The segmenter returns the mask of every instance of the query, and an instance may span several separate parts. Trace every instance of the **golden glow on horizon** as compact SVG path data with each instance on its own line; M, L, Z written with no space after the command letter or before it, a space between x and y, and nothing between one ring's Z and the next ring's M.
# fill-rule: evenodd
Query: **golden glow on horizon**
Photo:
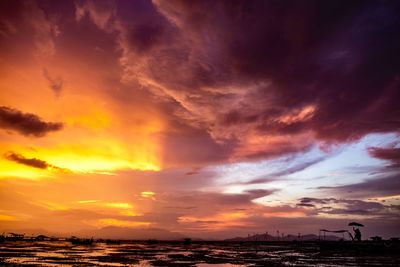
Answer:
M52 72L64 78L63 89L60 96L56 97L50 89L47 81L43 77L43 70L37 66L37 62L30 62L21 66L8 65L5 69L0 84L0 97L5 100L2 105L12 107L24 113L31 113L35 114L47 122L62 122L64 126L60 131L50 132L42 137L24 136L17 132L0 129L0 136L2 140L0 144L0 178L15 178L36 179L60 177L60 170L40 169L11 162L2 156L10 151L20 154L27 158L35 158L57 167L68 170L73 173L82 173L111 175L120 170L144 170L159 171L162 167L160 146L157 134L163 130L164 124L158 113L144 111L141 103L134 105L130 102L125 105L114 101L108 93L110 85L102 81L104 73L95 73L89 78L85 73L85 68L80 70L62 67L61 65L75 64L70 57L62 58L63 63L52 66ZM27 93L32 91L32 84L36 94ZM94 67L84 66L92 71Z
M96 222L92 224L97 227L113 226L124 227L134 228L139 227L146 227L151 225L151 223L149 222L131 221L121 220L109 218L104 218L96 221Z
M11 177L31 179L35 179L45 177L53 177L63 172L86 173L113 174L114 171L131 169L134 170L144 170L159 171L161 167L157 155L156 144L149 140L148 143L134 144L127 145L120 141L98 137L97 139L88 137L81 139L86 141L73 144L54 145L31 148L31 147L22 146L16 147L5 144L0 151L0 178L7 178ZM28 159L37 159L45 162L50 165L46 170L10 161L4 157L4 154L10 151L17 153Z
M29 152L22 155L27 158L36 158L45 161L49 164L58 167L58 168L49 167L46 169L37 168L13 162L3 158L0 159L0 178L6 178L13 177L17 178L34 179L46 177L53 177L57 174L73 172L76 173L95 173L107 175L112 175L113 171L126 169L145 170L149 170L156 171L161 170L159 166L147 160L147 159L131 161L115 158L111 155L98 155L94 154L90 155L88 150L86 152L77 153L77 150L70 150L58 149L60 150L47 151L36 153Z
M16 217L9 215L4 215L0 214L0 221L16 221L17 219Z
M34 180L43 177L49 177L52 175L51 171L34 168L33 167L23 166L23 165L8 161L4 159L0 159L0 179L3 178L21 178Z
M77 203L82 204L89 204L98 202L98 200L79 200L81 201L77 201Z
M76 203L81 204L86 204L91 205L91 207L95 209L98 208L107 208L115 210L117 210L118 214L125 216L133 217L143 215L140 213L138 213L133 210L133 205L129 203L125 202L105 202L98 200L83 200L79 201L76 201Z
M131 204L123 202L109 202L111 203L106 203L105 206L108 207L112 208L127 209L131 209L134 207Z

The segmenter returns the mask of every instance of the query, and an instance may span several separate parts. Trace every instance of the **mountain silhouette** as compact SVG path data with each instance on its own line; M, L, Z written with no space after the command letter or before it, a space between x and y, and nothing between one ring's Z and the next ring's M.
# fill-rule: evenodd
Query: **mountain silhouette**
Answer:
M177 240L186 238L181 234L176 232L172 232L164 229L156 228L150 228L136 229L124 227L110 226L94 230L85 230L79 231L74 233L75 236L90 237L99 238L114 239L137 240L157 239L160 240Z

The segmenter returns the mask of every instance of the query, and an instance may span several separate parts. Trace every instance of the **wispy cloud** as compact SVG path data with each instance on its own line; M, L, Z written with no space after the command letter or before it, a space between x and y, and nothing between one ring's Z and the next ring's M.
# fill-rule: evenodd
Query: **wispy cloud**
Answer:
M400 194L400 177L398 172L394 174L384 175L380 177L371 178L361 182L346 185L338 186L322 186L317 188L329 191L334 192L338 194L356 197L364 197L371 198L383 196L392 196Z
M50 89L54 92L56 96L60 96L62 90L63 84L63 80L62 78L58 76L54 76L50 75L49 71L45 68L44 70L43 68L43 74L45 78L48 82Z
M394 219L399 218L398 211L400 207L399 205L386 205L380 202L372 201L367 201L355 199L347 199L325 198L314 198L306 197L299 200L298 206L309 208L315 211L317 215L324 216L330 216L335 215L339 217L343 215L363 216L366 218L370 218L372 217L384 219Z

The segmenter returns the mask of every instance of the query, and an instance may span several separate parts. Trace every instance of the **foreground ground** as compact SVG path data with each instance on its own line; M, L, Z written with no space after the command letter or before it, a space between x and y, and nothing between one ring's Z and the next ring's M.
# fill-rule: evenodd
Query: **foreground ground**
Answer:
M90 246L74 245L65 241L55 241L51 242L41 241L18 241L10 242L0 243L0 266L7 266L195 266L199 267L214 266L224 267L245 266L367 266L400 266L400 255L386 254L374 254L367 255L346 251L322 253L316 243L311 242L297 243L272 243L266 244L246 243L210 242L197 242L190 245L184 245L180 242L162 242L154 244L139 242L116 244L108 244L97 242Z

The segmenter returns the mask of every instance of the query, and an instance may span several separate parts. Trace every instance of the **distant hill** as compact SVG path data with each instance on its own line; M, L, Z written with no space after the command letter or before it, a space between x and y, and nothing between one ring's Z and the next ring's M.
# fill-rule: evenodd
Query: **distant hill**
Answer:
M234 241L238 242L253 241L292 241L296 240L301 241L314 241L319 239L318 235L312 234L308 234L299 236L295 235L287 235L283 237L271 236L273 235L265 234L257 234L252 236L244 237L238 237L227 239L224 240L227 241ZM325 236L325 240L329 240L336 241L341 239L341 237L332 235L328 235L330 236Z
M0 230L0 233L8 234L10 233L14 233L23 234L27 237L32 236L42 235L58 237L62 236L61 234L57 234L53 232L48 231L43 229L32 229L29 228L25 229L20 229L16 230L8 229L4 229Z

